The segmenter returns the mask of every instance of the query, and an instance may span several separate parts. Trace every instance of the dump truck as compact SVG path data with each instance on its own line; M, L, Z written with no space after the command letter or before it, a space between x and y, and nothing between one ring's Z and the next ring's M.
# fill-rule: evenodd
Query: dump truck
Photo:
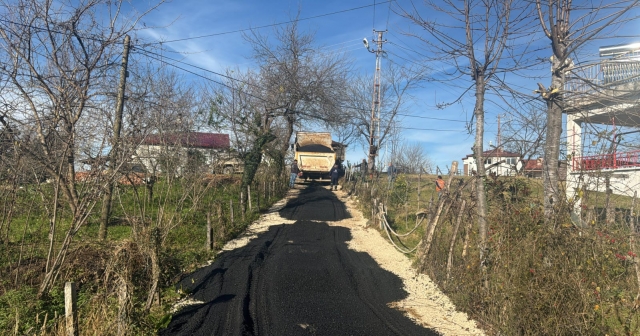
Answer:
M298 166L302 174L302 178L307 179L322 179L329 178L329 172L335 163L341 164L344 159L344 145L336 142L332 141L330 132L297 132L294 146L295 154L295 158L298 162ZM338 153L335 152L338 148Z

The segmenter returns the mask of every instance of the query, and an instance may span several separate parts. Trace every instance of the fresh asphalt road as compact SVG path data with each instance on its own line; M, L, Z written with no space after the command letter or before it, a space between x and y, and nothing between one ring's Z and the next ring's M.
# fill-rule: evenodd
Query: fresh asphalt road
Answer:
M401 279L380 267L368 254L348 249L347 244L351 237L349 228L326 225L326 221L341 220L350 217L345 205L326 187L313 184L306 186L297 185L304 189L279 212L281 217L297 221L293 224L274 225L244 247L221 253L212 265L199 269L182 280L177 286L192 294L193 299L204 303L188 306L174 315L168 327L161 331L159 335L438 335L433 331L419 326L399 311L389 307L390 303L402 300L407 294L402 288Z

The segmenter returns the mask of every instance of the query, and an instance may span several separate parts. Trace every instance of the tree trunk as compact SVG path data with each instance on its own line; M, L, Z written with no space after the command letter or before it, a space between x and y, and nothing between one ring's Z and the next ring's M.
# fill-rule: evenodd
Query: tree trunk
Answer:
M637 191L634 191L634 195L630 211L630 222L629 220L630 231L629 242L632 253L632 255L636 276L638 290L635 301L634 309L638 309L640 305L640 258L638 255L640 252L636 245L636 237L638 234L635 211L636 211Z
M453 252L458 231L462 220L462 216L464 212L466 204L466 200L463 200L461 204L459 212L456 221L449 249L447 264L447 275L446 279L449 280L453 261Z
M474 113L476 120L476 131L474 149L474 158L476 162L477 169L476 186L476 195L479 237L479 251L481 272L486 286L486 260L487 256L486 235L486 223L487 205L484 184L486 177L486 171L484 165L483 151L484 135L484 104L485 84L484 77L479 74L476 78L476 100L474 109Z
M547 103L547 115L546 128L547 132L544 149L544 165L543 167L544 211L545 222L549 225L554 218L555 210L559 199L558 171L559 163L560 144L562 129L562 92L565 80L563 65L565 58L566 47L557 44L552 62L552 80L550 89L543 96Z
M111 174L117 172L117 165L118 151L120 144L120 136L122 124L125 91L127 72L130 37L126 35L124 40L124 44L121 69L120 70L120 82L118 87L116 109L114 120L112 146L109 156L110 161L108 173L109 179L107 189L103 198L101 218L99 229L99 240L106 240L107 234L107 228L110 220L113 191L115 181L112 178Z

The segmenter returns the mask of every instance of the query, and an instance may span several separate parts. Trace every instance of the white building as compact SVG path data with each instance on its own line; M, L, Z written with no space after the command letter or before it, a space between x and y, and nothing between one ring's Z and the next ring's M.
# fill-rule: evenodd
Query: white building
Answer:
M144 138L137 147L135 159L144 166L148 172L160 172L167 173L169 169L175 174L179 175L191 162L211 172L216 168L215 165L223 155L227 154L230 148L230 139L228 134L207 133L197 132L184 132L182 133L158 134L153 134Z
M582 187L590 190L604 192L609 188L615 194L631 196L640 188L640 151L637 146L627 140L640 134L640 62L640 45L605 47L600 49L601 60L594 64L578 66L572 69L566 85L567 119L566 125L567 135L567 151L569 159L566 196L571 200Z
M497 149L485 151L483 153L484 166L487 174L494 174L498 176L515 176L522 167L522 162L521 157L519 154L508 152L499 148ZM477 170L477 164L473 154L470 154L463 158L462 157L463 169L463 174L466 176L471 176L476 174Z

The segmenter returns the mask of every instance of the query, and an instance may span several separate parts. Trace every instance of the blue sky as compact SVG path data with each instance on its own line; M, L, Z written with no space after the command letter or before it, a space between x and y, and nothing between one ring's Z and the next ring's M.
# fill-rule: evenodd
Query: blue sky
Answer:
M301 21L299 26L302 30L315 32L319 52L345 52L353 61L354 70L372 75L376 58L362 46L362 38L373 39L373 28L380 30L389 29L385 37L390 43L385 44L388 59L383 60L382 69L391 62L401 65L420 63L424 52L419 41L403 33L420 31L417 27L390 11L390 3L372 0L328 1L294 0L285 1L233 0L220 0L208 2L193 0L176 0L162 5L142 20L141 25L148 27L139 34L146 42L167 41L162 45L167 49L182 53L181 57L186 62L214 71L221 72L230 67L248 68L254 66L250 57L251 51L239 32L226 33L289 21L300 10ZM471 96L445 109L436 109L436 104L453 100L460 91L456 88L434 83L425 83L420 88L412 92L409 107L402 113L418 117L402 116L403 136L407 142L421 144L432 161L442 169L450 165L452 160L459 160L471 152L474 137L466 132L464 121L469 120L473 111L473 100ZM502 112L488 105L486 109L486 124L485 145L496 142L497 114ZM348 161L358 162L365 157L365 150L354 144L348 153ZM523 81L522 87L530 92L537 88L535 80ZM410 0L398 0L392 6L409 6ZM134 6L144 8L149 5L142 1L134 1ZM273 28L261 28L261 32L268 33ZM197 80L185 73L185 80ZM547 86L550 79L538 79ZM426 118L443 118L457 121L446 121ZM213 34L219 35L198 38L193 37ZM442 131L429 131L420 129L438 129ZM422 1L418 0L414 3L419 7Z

